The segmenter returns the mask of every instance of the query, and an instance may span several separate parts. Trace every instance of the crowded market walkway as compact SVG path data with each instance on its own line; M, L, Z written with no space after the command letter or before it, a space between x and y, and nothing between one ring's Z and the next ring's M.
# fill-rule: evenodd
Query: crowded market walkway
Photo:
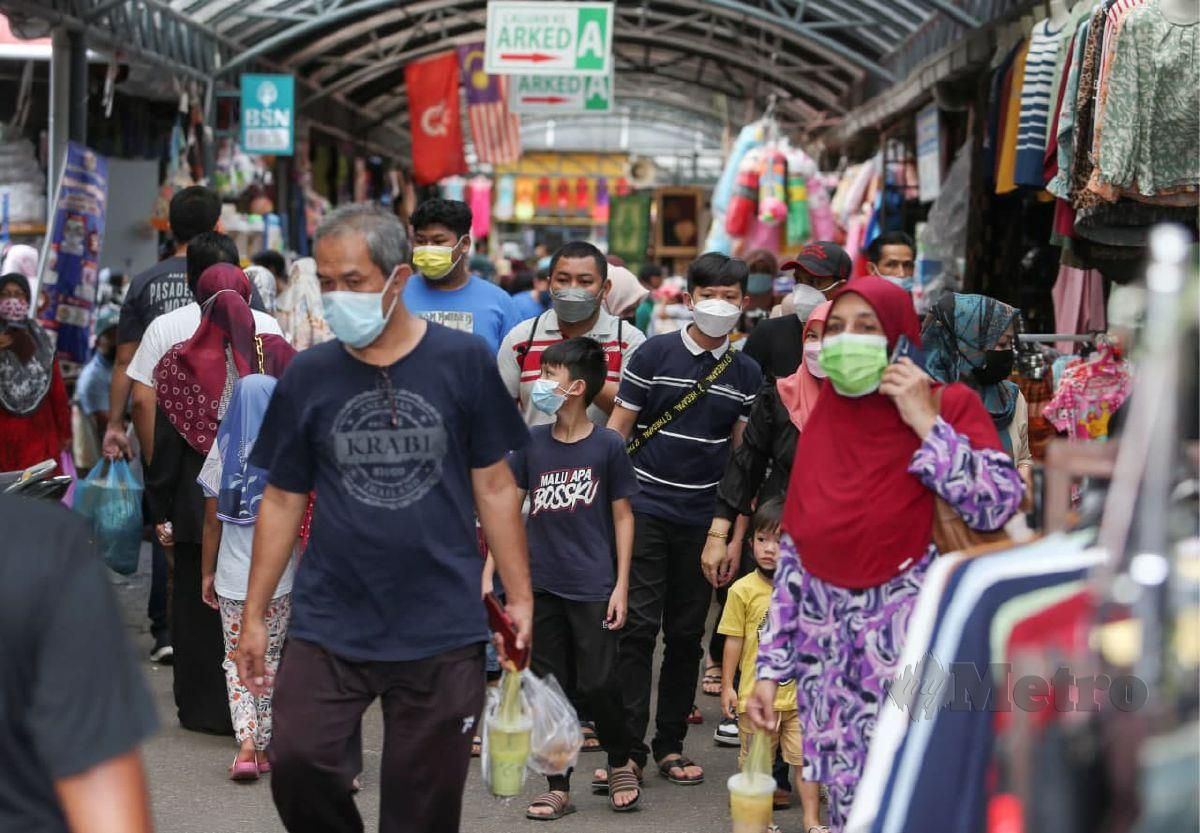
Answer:
M138 652L155 700L161 727L143 748L157 833L282 833L284 829L270 796L268 781L247 785L231 784L227 776L231 745L230 739L185 731L174 718L171 668L151 663L144 655L149 642L145 612L149 581L149 548L144 546L141 569L128 578L114 576L114 586L131 641ZM697 695L697 702L705 716L705 724L691 728L686 750L706 766L706 783L696 788L674 788L658 777L648 777L641 811L617 816L609 811L606 798L580 790L574 796L579 812L553 824L554 833L605 833L609 831L653 831L657 833L704 833L727 830L729 821L726 779L736 771L737 749L716 747L710 739L718 717L718 699ZM524 797L506 802L489 795L482 784L476 759L467 782L461 830L465 833L513 833L546 830L546 824L524 819L526 801L544 788L544 782L531 776ZM364 787L357 800L370 832L376 828L379 794L378 776L382 741L382 724L378 704L370 710L364 723ZM776 820L784 831L798 830L802 821L798 809L779 814ZM603 764L603 754L584 753L581 763L587 767Z

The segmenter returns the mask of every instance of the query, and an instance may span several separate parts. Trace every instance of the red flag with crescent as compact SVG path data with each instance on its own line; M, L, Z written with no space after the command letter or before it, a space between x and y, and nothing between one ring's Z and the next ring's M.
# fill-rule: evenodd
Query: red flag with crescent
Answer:
M459 71L457 55L453 52L448 52L428 59L408 64L405 68L405 80L410 112L410 130L412 138L413 178L417 185L430 185L450 176L466 174L467 167L464 155L459 103Z

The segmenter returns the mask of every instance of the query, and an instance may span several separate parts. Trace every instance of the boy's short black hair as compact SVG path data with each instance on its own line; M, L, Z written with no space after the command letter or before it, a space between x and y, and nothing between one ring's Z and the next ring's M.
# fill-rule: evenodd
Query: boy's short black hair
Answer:
M663 268L660 264L652 262L645 262L639 270L639 279L643 284L647 284L655 278L663 276Z
M438 224L449 229L460 239L470 233L472 222L472 213L470 208L465 202L435 198L421 203L411 215L410 224L415 234Z
M585 381L584 405L591 405L605 383L608 371L608 357L600 343L590 337L575 337L557 343L547 348L541 355L541 366L546 367L565 367L571 380L581 379Z
M201 186L190 186L174 194L169 204L168 221L176 246L189 245L195 237L206 232L210 232L215 228L221 213L221 199L214 190Z
M689 293L698 287L730 286L739 285L743 293L746 291L749 272L749 268L744 261L716 252L710 252L702 255L689 266L687 272L687 284Z
M240 265L240 256L235 242L228 236L218 232L209 231L197 235L189 245L186 256L187 264L187 281L190 292L194 295L201 275L210 267L222 263Z
M284 280L288 278L286 261L282 253L271 249L266 249L254 255L251 260L254 265L262 266L267 269L277 278Z
M565 258L572 259L591 258L595 261L597 274L602 280L607 279L609 263L602 252L594 245L585 241L573 241L565 244L552 255L549 267L549 276L553 275L560 259Z
M906 246L916 255L916 244L911 236L902 231L892 231L881 234L872 240L866 248L867 260L871 263L878 264L882 256L884 246Z
M782 500L776 498L760 503L755 512L752 522L753 532L767 531L774 532L780 530L784 505Z

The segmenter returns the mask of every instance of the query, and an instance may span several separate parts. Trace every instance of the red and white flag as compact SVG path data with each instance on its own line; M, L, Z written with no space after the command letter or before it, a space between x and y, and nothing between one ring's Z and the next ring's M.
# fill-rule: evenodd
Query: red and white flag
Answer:
M494 164L514 164L521 156L519 115L510 113L508 103L508 81L506 77L490 75L484 71L484 44L480 42L458 47L458 54L467 95L467 109L477 156L481 163Z
M460 117L458 60L454 52L448 52L442 55L409 64L405 67L405 80L410 112L410 128L412 139L413 179L417 185L430 185L450 176L467 174Z

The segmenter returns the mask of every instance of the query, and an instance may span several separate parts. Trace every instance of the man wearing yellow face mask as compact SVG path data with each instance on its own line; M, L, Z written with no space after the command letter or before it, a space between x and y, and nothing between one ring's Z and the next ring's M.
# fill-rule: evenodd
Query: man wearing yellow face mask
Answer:
M419 205L411 217L414 274L405 287L404 304L411 312L425 319L457 330L474 333L486 341L493 353L497 352L504 337L521 319L512 297L495 284L471 275L469 271L472 213L464 202L434 198Z

